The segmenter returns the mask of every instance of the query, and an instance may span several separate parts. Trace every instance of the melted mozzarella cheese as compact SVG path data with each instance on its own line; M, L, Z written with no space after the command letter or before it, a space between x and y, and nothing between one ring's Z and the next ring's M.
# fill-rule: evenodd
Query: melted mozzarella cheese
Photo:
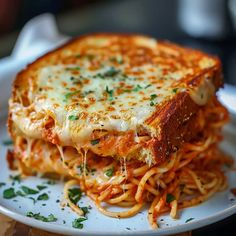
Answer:
M91 72L86 68L80 69L80 75L74 75L72 70L67 68L76 68L76 65L71 65L66 67L62 65L43 68L39 73L38 86L42 91L38 93L34 101L37 112L48 111L52 111L59 126L59 137L64 141L71 137L74 141L78 142L91 134L93 130L98 129L125 131L132 129L136 130L137 126L142 125L145 120L156 110L156 105L160 104L166 99L175 95L172 84L173 80L164 81L160 80L155 84L152 79L161 76L160 71L156 70L149 72L149 66L145 66L137 69L143 72L142 80L132 75L124 78L122 72L117 73L116 77L112 76L105 78L101 78L98 74L104 74L109 71L109 67L102 68L96 71ZM121 71L126 68L120 68Z
M44 66L37 71L36 86L30 86L30 99L34 109L33 113L40 114L40 118L33 120L31 111L19 103L11 103L11 110L14 112L12 118L17 127L23 134L32 138L41 138L43 126L49 115L55 122L53 130L63 144L67 145L75 142L78 145L82 145L88 141L91 134L94 130L110 130L122 131L133 130L136 132L154 112L158 111L158 106L170 99L180 92L186 91L186 84L180 81L184 77L190 75L194 72L191 67L182 67L180 71L178 63L175 69L172 62L165 64L154 63L149 57L155 57L154 54L147 55L146 49L156 51L157 45L155 40L140 37L137 41L138 48L133 57L122 54L119 45L114 44L109 47L109 41L106 37L95 40L87 40L86 44L88 48L87 54L76 54L72 60L73 55L72 51L64 50L64 56L68 54L69 62L52 65ZM212 91L212 86L209 81L201 84L198 90L193 90L190 94L192 98L197 104L204 105ZM204 93L204 99L198 100L199 93ZM91 51L94 47L98 47L97 51ZM108 50L111 50L119 49L113 52Z

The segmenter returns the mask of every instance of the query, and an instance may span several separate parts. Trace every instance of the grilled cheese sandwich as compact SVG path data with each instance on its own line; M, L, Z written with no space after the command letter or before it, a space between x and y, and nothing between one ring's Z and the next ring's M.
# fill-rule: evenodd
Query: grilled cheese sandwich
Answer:
M200 112L213 97L216 91L222 84L221 65L217 58L192 49L187 49L168 42L157 41L146 36L134 35L98 34L80 37L38 59L24 70L18 74L13 86L13 95L10 101L9 130L13 138L20 136L36 140L40 139L58 146L72 146L79 151L88 150L99 156L114 158L118 160L124 158L128 160L137 159L150 165L164 161L186 141L193 139L196 135L196 130L202 131L198 121L202 118ZM190 131L191 127L194 127L194 132Z

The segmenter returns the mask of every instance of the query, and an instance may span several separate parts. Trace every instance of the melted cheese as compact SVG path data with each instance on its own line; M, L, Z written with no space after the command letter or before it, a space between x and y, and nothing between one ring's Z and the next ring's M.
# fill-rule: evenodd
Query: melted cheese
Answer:
M64 60L52 65L46 65L38 69L36 73L36 84L29 87L29 99L32 105L30 109L19 103L11 103L12 117L14 123L21 133L32 138L42 138L42 130L45 123L49 116L55 120L53 131L59 138L61 144L68 145L74 143L78 146L83 146L90 138L91 133L95 130L120 131L125 131L132 130L137 131L152 114L158 110L158 106L175 96L178 93L186 91L186 84L182 82L182 78L190 76L195 72L186 62L184 66L176 59L173 63L173 54L169 59L168 55L162 56L158 55L158 45L154 39L150 39L143 37L137 37L136 42L125 41L120 44L113 39L109 40L109 37L102 37L95 40L91 37L81 43L83 50L77 52L73 54L73 50L65 49L62 52ZM190 94L192 98L197 104L202 105L206 103L208 98L212 93L212 85L208 80L204 80L200 87L196 89L193 88Z

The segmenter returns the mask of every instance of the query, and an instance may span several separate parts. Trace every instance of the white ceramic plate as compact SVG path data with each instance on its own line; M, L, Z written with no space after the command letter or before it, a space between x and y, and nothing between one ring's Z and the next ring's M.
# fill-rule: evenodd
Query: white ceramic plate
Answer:
M0 124L0 182L5 182L7 185L0 187L0 212L16 220L29 225L53 232L70 235L124 235L128 234L139 235L163 235L176 233L190 230L213 223L233 214L236 213L236 199L230 191L230 188L236 188L236 171L228 171L227 174L229 181L229 187L226 191L218 193L212 198L203 204L180 211L178 220L173 220L167 214L159 218L160 229L154 231L151 229L147 220L147 208L143 209L140 213L133 217L126 219L115 219L107 217L99 213L93 203L84 195L80 202L80 206L93 206L88 215L88 220L84 222L84 229L73 229L72 222L78 216L66 206L63 211L59 201L62 201L62 196L63 182L58 182L54 185L46 185L48 187L39 193L46 193L50 196L49 200L43 201L38 201L34 204L32 200L22 197L18 197L8 200L3 198L3 191L11 186L17 190L22 184L32 188L36 189L36 185L43 185L48 180L38 177L32 177L22 180L20 184L16 183L12 186L12 181L8 176L18 174L9 170L5 158L7 149L11 146L5 146L1 143L8 138L6 130L6 119L1 119ZM236 123L233 118L231 124L225 127L224 133L225 135L225 140L222 144L222 148L236 159ZM35 213L39 213L45 217L52 213L59 219L55 223L45 223L25 216L28 211ZM188 218L194 218L191 222L185 223ZM30 196L37 198L38 194Z
M155 231L151 229L147 220L147 208L132 218L124 219L115 219L107 217L99 213L93 203L84 195L80 202L80 206L92 206L87 221L83 222L85 228L81 229L74 229L71 222L78 217L71 209L65 206L63 211L59 201L62 199L63 182L58 182L54 185L47 185L48 187L39 193L46 193L50 196L48 201L38 201L34 204L31 199L20 197L8 200L3 198L3 191L8 188L12 187L17 190L22 184L35 189L37 185L41 185L48 180L40 178L30 177L24 180L20 184L16 183L13 187L9 177L18 173L9 171L5 158L8 146L1 145L3 141L8 139L6 128L6 120L7 108L7 102L10 92L10 85L17 71L24 67L26 63L34 59L36 55L30 55L22 61L22 53L36 50L30 48L32 44L37 46L39 54L60 42L61 36L57 34L56 30L50 30L55 34L47 36L43 34L44 24L48 27L55 28L52 16L44 15L30 22L26 25L11 57L0 60L0 164L0 182L6 182L5 186L0 187L0 212L16 220L29 225L49 231L69 235L154 235L167 235L190 230L204 226L220 220L235 213L236 213L236 199L230 192L230 188L236 188L236 172L228 172L229 184L229 188L225 191L217 194L208 201L200 205L180 211L178 220L173 220L167 215L160 217L159 222L160 228ZM233 120L225 129L225 140L222 145L223 149L230 154L236 159L236 121ZM236 89L228 85L219 94L221 101L228 107L231 112L236 114ZM57 217L57 221L53 223L47 223L35 220L25 216L28 211L46 216L52 213ZM188 218L194 218L191 222L185 223ZM31 196L37 198L39 194ZM16 55L20 55L19 59Z

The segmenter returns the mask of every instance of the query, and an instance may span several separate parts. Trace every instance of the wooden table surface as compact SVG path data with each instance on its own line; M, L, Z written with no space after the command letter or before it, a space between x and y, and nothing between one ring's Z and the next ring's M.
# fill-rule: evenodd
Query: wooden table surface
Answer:
M0 236L60 236L60 234L51 233L28 226L18 222L12 219L1 214L0 215ZM174 236L191 236L191 232L188 232L184 233L173 235Z

